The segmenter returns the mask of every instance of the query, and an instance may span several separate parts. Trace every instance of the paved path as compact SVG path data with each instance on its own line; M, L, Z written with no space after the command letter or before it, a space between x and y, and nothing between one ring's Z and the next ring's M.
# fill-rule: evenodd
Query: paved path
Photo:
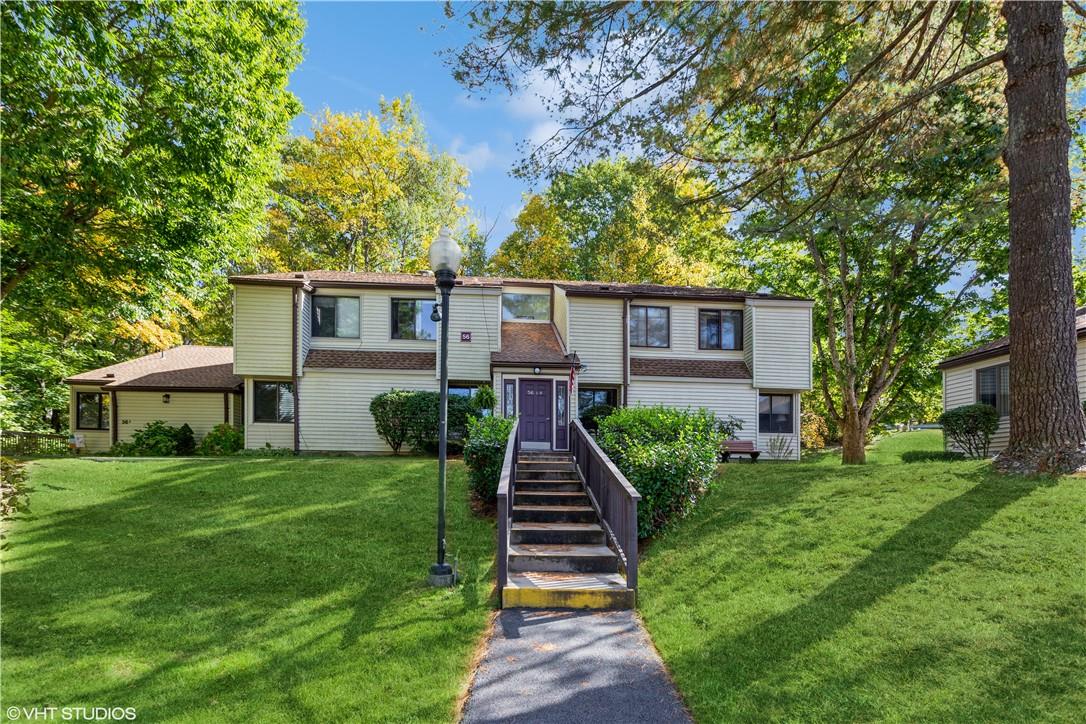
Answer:
M630 611L592 611L505 609L497 616L484 658L476 674L462 718L465 724L492 722L552 722L556 724L663 723L690 721L639 619Z

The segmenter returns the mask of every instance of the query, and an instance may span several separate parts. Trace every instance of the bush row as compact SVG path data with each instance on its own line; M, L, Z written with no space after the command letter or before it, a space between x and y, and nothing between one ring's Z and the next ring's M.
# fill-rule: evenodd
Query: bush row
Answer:
M505 451L513 420L496 417L472 418L468 424L467 439L463 449L465 463L468 469L469 484L474 495L479 499L489 503L495 502L498 485L504 460Z
M192 428L186 423L178 427L174 427L161 420L156 420L135 431L131 441L114 443L109 454L121 456L156 457L183 456L196 454L212 456L234 454L244 446L244 436L242 432L231 425L224 423L217 425L207 433L197 446Z

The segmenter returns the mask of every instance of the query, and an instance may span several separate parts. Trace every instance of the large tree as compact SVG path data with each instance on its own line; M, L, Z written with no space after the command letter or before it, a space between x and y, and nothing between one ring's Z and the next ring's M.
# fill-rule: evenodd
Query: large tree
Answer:
M542 81L563 128L528 156L522 170L528 173L551 170L599 148L640 144L659 158L680 157L696 162L715 174L715 197L740 208L757 207L811 164L824 170L829 180L808 195L789 200L795 211L779 225L784 228L842 198L867 171L871 150L894 145L907 161L913 134L941 121L932 112L949 93L984 104L1006 85L1006 161L1010 179L1010 306L1012 355L1022 361L1013 367L1011 443L1003 458L1008 466L1026 470L1072 468L1082 463L1086 424L1077 403L1068 201L1065 30L1060 3L1007 2L1003 6L981 3L618 3L474 4L464 15L479 37L456 55L456 77L473 89L498 85L516 91L526 79ZM1086 13L1072 2L1067 13Z
M567 172L557 173L543 192L528 196L524 207L515 220L516 228L498 249L490 264L496 273L536 278L595 279L626 282L737 285L746 278L738 265L722 266L717 260L736 257L736 244L727 228L729 217L705 205L690 202L711 191L711 184L696 171L656 167L647 161L621 158L599 160Z
M343 114L326 111L314 119L312 135L292 138L285 149L283 175L275 185L276 195L268 225L266 245L280 251L280 257L298 267L337 268L354 271L413 271L424 261L426 246L441 225L452 225L466 212L461 203L467 183L467 170L450 155L433 151L410 98L381 102L378 113Z
M280 138L300 106L286 87L289 74L301 57L302 22L294 2L220 4L164 2L3 3L0 13L4 63L0 64L0 121L2 125L0 252L4 320L2 425L27 428L63 424L56 413L66 375L121 355L179 342L180 324L193 308L188 298L208 269L220 267L252 241L267 197L267 185L278 163Z

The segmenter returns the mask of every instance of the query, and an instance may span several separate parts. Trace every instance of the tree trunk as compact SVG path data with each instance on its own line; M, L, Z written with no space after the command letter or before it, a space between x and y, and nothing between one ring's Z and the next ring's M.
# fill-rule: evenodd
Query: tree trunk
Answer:
M1010 443L996 463L1004 471L1025 473L1070 471L1086 462L1086 421L1079 403L1076 360L1075 297L1073 288L1068 151L1071 134L1066 115L1066 87L1068 70L1064 54L1064 28L1061 2L1006 2L1001 10L1007 22L1008 39L1004 63L1007 73L1008 136L1004 156L1010 176L1010 261L1009 265L1010 373Z
M865 447L867 426L863 424L858 413L853 411L846 411L844 418L840 422L842 437L842 464L849 465L861 465L866 463L866 452Z

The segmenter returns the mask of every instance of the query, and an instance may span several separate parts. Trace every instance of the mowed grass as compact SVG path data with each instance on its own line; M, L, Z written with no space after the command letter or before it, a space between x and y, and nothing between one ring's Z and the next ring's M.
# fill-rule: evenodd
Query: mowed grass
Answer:
M436 465L434 460L372 458L100 462L52 459L31 465L31 512L10 529L2 576L2 697L5 706L135 706L139 721L212 722L449 721L492 607L493 522L471 515L463 466L451 463L448 536L450 554L458 556L463 585L453 589L430 589L425 578L435 555Z
M1086 478L1006 478L993 474L984 462L901 463L904 450L942 449L938 430L893 435L877 445L866 467L842 467L835 455L800 464L729 464L697 513L651 543L642 559L639 601L643 619L697 721L1080 721L1086 706Z

